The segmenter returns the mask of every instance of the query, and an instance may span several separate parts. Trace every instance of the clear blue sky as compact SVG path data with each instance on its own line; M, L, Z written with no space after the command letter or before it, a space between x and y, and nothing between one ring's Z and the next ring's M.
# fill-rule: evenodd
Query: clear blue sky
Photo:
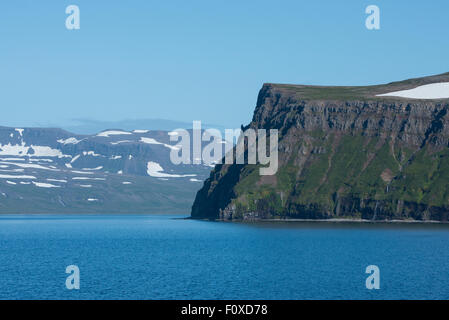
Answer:
M449 1L372 0L244 1L225 0L187 1L121 1L75 0L33 1L16 0L0 2L0 125L22 126L33 125L62 125L75 118L87 118L101 120L116 120L146 118L162 118L186 121L199 120L235 128L251 120L258 92L264 82L308 84L359 85L380 83L449 71ZM365 8L371 4L379 5L381 12L381 30L371 32L365 28ZM79 5L81 13L81 30L70 31L65 28L65 7L71 4Z

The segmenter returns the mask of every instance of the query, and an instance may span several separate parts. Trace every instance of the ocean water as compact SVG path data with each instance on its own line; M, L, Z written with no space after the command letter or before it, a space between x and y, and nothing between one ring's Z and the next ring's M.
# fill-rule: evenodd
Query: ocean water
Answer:
M261 223L253 224L212 222L177 219L181 216L151 215L5 215L0 217L0 299L449 299L449 225L373 225L330 223ZM68 290L65 285L66 277L65 269L69 265L77 265L80 270L80 290ZM368 265L377 265L380 270L380 290L368 290L364 283L369 275L364 272Z

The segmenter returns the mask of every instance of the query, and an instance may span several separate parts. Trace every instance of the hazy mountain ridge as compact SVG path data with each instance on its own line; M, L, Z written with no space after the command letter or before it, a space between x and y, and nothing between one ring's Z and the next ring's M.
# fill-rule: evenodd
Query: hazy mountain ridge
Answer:
M170 160L170 153L176 142L170 142L169 132L165 131L140 130L126 131L115 129L107 130L94 135L76 135L61 129L41 128L18 128L0 127L0 213L62 213L66 212L81 213L142 213L186 212L200 184L209 174L211 167L206 165L174 165Z
M374 220L408 219L448 221L449 213L449 93L438 99L414 99L397 96L379 96L397 91L423 89L419 86L449 83L449 73L440 75L397 82L384 85L363 87L333 87L265 84L261 89L250 128L279 129L279 170L275 176L259 176L258 165L217 165L197 195L192 210L192 217L230 220L239 219L292 218L323 219L334 218L360 218Z

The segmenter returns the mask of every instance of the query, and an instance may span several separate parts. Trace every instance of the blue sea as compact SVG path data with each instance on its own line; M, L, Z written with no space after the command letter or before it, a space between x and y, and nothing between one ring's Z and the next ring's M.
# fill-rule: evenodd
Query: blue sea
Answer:
M229 223L186 220L174 215L1 215L0 220L0 299L449 299L449 225L325 223ZM368 290L365 285L366 269L370 265L377 265L380 271L380 289ZM65 272L68 265L77 265L80 271L80 290L68 290L65 283L68 276Z

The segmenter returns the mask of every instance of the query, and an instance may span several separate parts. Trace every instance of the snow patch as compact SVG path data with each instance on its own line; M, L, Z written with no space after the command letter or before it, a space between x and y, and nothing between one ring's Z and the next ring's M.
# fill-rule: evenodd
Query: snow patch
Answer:
M0 164L7 164L16 166L22 168L30 168L46 170L55 171L59 171L58 169L54 169L46 167L43 166L38 164L24 163L20 163L4 162L0 161Z
M177 150L181 149L180 148L179 146L174 146L167 144L159 142L153 138L141 137L140 141L147 144L162 145L170 149Z
M115 145L123 143L133 142L134 141L127 140L123 140L121 141L113 142L109 142L113 145Z
M70 163L74 163L78 158L79 160L80 155L76 155L70 162Z
M23 158L0 158L0 161L25 161L25 159Z
M58 186L51 184L47 183L35 182L34 181L32 182L35 186L43 188L60 188L60 186Z
M70 172L73 172L71 173L82 174L89 174L87 175L95 174L93 172L79 171L74 170Z
M89 155L90 156L98 157L102 155L98 154L97 154L93 151L84 151L83 154L85 156Z
M376 95L379 96L393 96L406 98L419 99L442 99L449 98L449 82L443 82L441 83L436 83L419 86L415 88L407 90L397 91L384 94Z
M64 180L60 179L62 180L56 179L46 179L47 181L54 182L67 183L67 180Z
M124 131L112 130L108 131L105 131L98 134L97 135L97 136L102 137L110 137L112 135L128 135L132 134L132 133Z
M37 146L33 145L27 146L23 143L20 145L13 145L10 143L5 145L0 144L0 155L11 156L18 156L41 157L59 157L57 158L72 157L68 155L64 155L59 149L54 149L50 147L46 146Z
M26 170L24 169L1 169L0 171L5 172L23 172Z
M72 137L65 139L61 139L57 140L57 142L65 145L66 144L77 144L82 140L79 140L74 137Z
M99 166L95 168L84 168L81 170L92 171L97 171L103 169L103 166Z
M143 137L142 136L140 140L142 140L140 141L148 144L158 144L162 145L163 144L159 142L152 138Z
M161 172L164 171L162 167L158 163L150 161L147 164L147 172L149 176L160 178L172 178L189 177L193 177L197 175L195 174L187 174L183 175L175 174L169 174Z
M50 147L46 146L38 146L30 145L30 151L31 149L35 152L30 156L35 157L55 157L62 158L67 157L72 158L70 157L72 156L63 154L60 149L54 149Z
M143 133L147 133L150 131L148 130L135 130L132 132L136 133L145 134Z
M51 159L29 159L30 162L53 162L53 160ZM24 159L19 159L22 160L26 160Z

